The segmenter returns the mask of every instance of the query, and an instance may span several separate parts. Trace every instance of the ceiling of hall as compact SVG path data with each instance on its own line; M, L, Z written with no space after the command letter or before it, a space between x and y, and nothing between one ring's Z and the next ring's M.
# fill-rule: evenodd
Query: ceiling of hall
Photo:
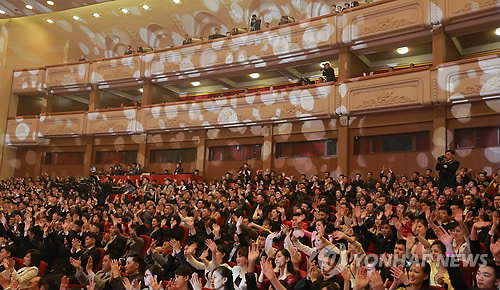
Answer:
M95 4L104 2L113 1L111 0L39 0L0 0L0 19L34 15L54 12L67 10L71 9Z

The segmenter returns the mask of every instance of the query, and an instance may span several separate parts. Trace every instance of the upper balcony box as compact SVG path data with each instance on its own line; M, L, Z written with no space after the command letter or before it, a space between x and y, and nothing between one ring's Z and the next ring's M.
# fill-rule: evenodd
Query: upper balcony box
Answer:
M37 145L38 139L39 120L38 116L32 116L28 117L20 117L9 119L7 124L7 128L5 136L5 143L9 145Z
M91 83L96 84L101 88L106 88L112 86L118 86L123 85L125 86L137 84L142 82L141 78L143 77L141 55L137 54L97 60L92 63Z
M43 93L45 86L45 69L32 69L30 70L21 70L13 72L12 91L13 94L20 94L24 95L37 94Z
M105 135L128 134L141 133L143 129L141 124L137 122L138 110L134 107L125 107L127 108L115 109L110 109L94 111L87 114L86 127L86 134L91 135Z
M249 126L264 123L274 122L278 123L293 120L310 120L329 116L334 114L335 104L335 86L332 84L313 85L288 89L228 98L223 97L210 100L206 100L187 103L167 104L169 105L147 107L142 109L142 121L145 131L152 132L159 132L167 130L182 130L203 128Z
M339 85L337 96L337 114L342 115L353 115L414 108L423 107L424 105L431 104L431 98L429 94L430 88L430 72L427 66L406 71L387 73L383 75L372 77L365 77L352 79Z
M437 71L433 71L433 81L439 89L438 92L440 101L443 103L449 102L456 103L468 102L476 100L486 100L496 98L500 95L500 54L482 57L474 59L459 61L440 65Z
M157 51L147 54L143 58L145 69L145 77L152 78L154 82L162 82L210 75L215 74L234 73L258 68L271 67L279 64L297 62L320 57L324 55L332 55L338 52L334 27L336 16L330 14L269 29L210 41L199 44L194 44Z
M77 63L65 64L60 65L48 66L46 68L46 82L47 88L52 91L63 92L72 92L86 90L90 90L89 78L89 74L90 66L89 62L81 62Z
M488 23L498 24L500 20L500 1L496 0L439 0L439 6L443 7L444 12L440 12L446 16L442 23L449 27L446 29L458 29L467 28L471 26Z
M356 44L368 42L374 40L380 40L387 39L392 42L397 41L397 36L408 37L415 37L414 33L419 32L430 34L431 22L431 5L429 0L401 0L391 1L382 1L364 5L358 8L338 16L337 19L337 31L338 43L349 44Z

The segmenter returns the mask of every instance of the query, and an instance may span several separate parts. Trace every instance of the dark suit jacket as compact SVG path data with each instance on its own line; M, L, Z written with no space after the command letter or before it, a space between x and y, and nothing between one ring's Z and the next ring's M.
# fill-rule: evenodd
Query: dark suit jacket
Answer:
M255 21L251 21L251 31L256 31L261 29L261 19L256 19Z
M439 171L439 187L440 189L444 189L446 187L455 187L456 183L456 178L455 176L460 164L459 161L455 160L448 160L450 161L438 162L436 165L435 169Z
M115 239L106 247L105 245L105 249L109 252L112 259L117 259L121 257L124 254L127 243L127 238L120 234L115 237Z
M78 252L81 258L82 264L82 269L86 269L87 262L90 256L93 260L93 268L95 272L97 269L98 263L100 259L100 253L96 246L95 246L90 249L84 249Z

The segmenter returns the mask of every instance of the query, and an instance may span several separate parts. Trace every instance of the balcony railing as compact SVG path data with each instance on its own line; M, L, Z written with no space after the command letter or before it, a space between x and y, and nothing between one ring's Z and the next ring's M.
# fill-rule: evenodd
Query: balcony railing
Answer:
M7 128L7 143L13 145L37 145L39 135L45 138L67 136L155 133L170 131L206 129L299 121L328 118L344 115L357 115L384 111L405 110L440 104L467 102L497 98L500 94L500 55L496 55L442 64L438 68L422 67L351 79L340 83L329 83L253 93L239 96L204 99L138 107L131 107L83 112L75 112L44 114L40 116L9 118Z

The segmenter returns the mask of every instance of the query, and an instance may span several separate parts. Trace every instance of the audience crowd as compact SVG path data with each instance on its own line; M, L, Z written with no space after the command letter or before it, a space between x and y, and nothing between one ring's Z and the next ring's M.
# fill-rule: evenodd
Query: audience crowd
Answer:
M352 178L342 174L336 179L328 172L308 177L251 169L246 163L234 174L228 173L220 179L200 182L193 181L177 183L170 179L112 183L112 178L62 178L45 175L35 178L11 178L0 182L0 285L6 289L176 289L496 289L500 281L500 215L500 168L490 176L483 171L477 173L460 165L451 149L439 158L435 168L405 176L384 168L378 173L358 173Z

